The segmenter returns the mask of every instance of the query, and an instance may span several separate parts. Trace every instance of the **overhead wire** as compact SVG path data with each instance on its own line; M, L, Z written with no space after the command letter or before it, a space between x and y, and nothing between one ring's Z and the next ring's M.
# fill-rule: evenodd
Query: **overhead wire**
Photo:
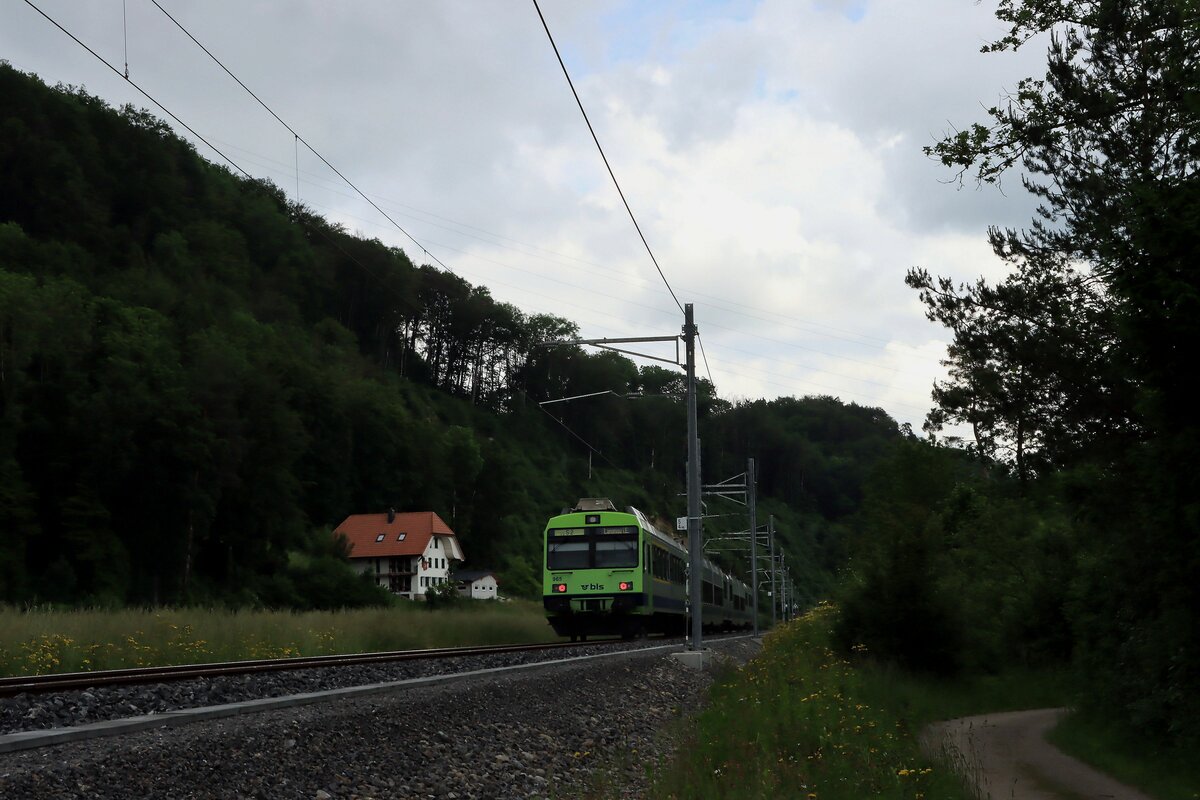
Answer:
M427 256L448 272L454 271L434 255L355 184L340 171L291 126L284 120L239 78L183 25L156 0L150 0L154 5L212 60L285 128L314 155L404 235Z
M551 33L537 0L532 1L564 75L610 176L644 246L669 293L682 313L685 309L676 296L654 254L624 194L600 143Z
M711 386L714 394L717 394L716 385L713 379L711 370L709 366L707 357L700 332L697 332L697 341L700 347L702 357L709 380Z
M242 168L222 151L194 130L138 84L81 40L30 0L24 0L25 3L83 48L117 75L123 79L181 126L215 152L230 165L239 172L249 179L254 180L252 176Z
M617 465L605 456L603 452L593 446L579 435L575 432L560 419L556 417L548 411L538 402L538 408L544 413L556 422L573 437L615 469L620 469Z

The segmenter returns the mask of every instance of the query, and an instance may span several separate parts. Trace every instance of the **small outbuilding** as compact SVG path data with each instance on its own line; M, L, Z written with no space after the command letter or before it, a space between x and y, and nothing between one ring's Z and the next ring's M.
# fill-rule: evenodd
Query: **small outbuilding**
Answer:
M429 588L449 582L454 563L464 561L464 555L454 532L436 513L430 511L401 513L390 510L385 513L351 515L335 528L333 536L345 538L350 563L358 572L373 575L378 586L409 599L422 598Z
M475 571L456 571L452 577L461 595L474 599L498 599L498 580L494 572L484 570Z

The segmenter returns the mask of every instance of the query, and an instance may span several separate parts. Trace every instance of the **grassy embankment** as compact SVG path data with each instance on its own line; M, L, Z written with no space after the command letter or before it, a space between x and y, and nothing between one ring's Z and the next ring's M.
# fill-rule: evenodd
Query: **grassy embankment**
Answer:
M1029 675L940 686L872 666L868 653L851 663L831 650L829 632L836 610L827 604L768 635L759 658L718 678L712 689L709 707L687 725L675 758L652 775L653 798L801 798L827 800L875 797L915 800L971 797L945 763L928 759L920 753L918 733L928 721L990 710L1037 706L1056 701L1062 683L1044 676Z
M0 608L0 675L29 675L127 667L462 645L556 641L539 605L522 601L507 603L479 602L430 612L421 603L401 604L391 608L326 612L248 611L194 609L58 610Z
M675 756L666 765L651 767L652 798L800 798L810 800L858 800L863 797L953 800L973 798L947 762L922 756L917 735L928 722L990 712L1070 705L1071 683L1067 674L1049 672L1013 672L953 681L917 677L877 665L864 653L852 663L831 650L829 632L836 609L822 606L767 636L762 653L753 662L719 676L711 690L708 708L682 728ZM1131 735L1083 718L1069 717L1049 738L1067 752L1161 800L1197 800L1200 796L1200 772L1191 753L1165 752Z
M1106 772L1124 783L1135 786L1158 800L1195 800L1200 797L1200 768L1194 750L1166 750L1143 738L1097 720L1074 715L1064 720L1049 736L1049 740L1065 752Z

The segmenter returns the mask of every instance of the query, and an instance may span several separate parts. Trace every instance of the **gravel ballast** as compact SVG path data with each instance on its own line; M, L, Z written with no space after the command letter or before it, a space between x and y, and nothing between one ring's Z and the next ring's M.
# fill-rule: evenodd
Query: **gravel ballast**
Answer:
M643 647L640 643L607 642L567 649L556 649L348 666L337 666L139 685L104 687L44 694L24 694L0 700L0 735L23 731L70 727L101 721L272 697L278 697L376 683L383 683L441 674L464 672Z
M623 767L637 775L640 765L658 756L659 728L699 705L711 678L707 672L686 669L660 650L487 677L471 677L439 686L233 718L0 756L0 797L43 798L341 798L486 798L573 797L593 777L598 764ZM755 651L751 639L713 642L715 649L741 661Z

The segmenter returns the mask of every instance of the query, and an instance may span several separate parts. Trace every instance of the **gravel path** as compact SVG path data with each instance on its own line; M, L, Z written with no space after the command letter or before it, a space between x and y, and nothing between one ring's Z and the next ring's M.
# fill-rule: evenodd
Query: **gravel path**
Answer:
M979 797L1015 800L1060 800L1064 798L1118 800L1151 800L1148 796L1063 753L1045 740L1045 736L1065 713L1065 709L1040 709L975 716L932 724L925 733L922 743L927 751L944 757L974 783Z
M473 678L424 689L259 714L0 756L0 797L39 798L364 798L575 798L594 780L598 765L616 769L619 780L661 754L658 729L699 706L711 675L683 668L667 655L628 653L619 657L490 678ZM715 649L741 661L757 650L751 639L711 643Z

